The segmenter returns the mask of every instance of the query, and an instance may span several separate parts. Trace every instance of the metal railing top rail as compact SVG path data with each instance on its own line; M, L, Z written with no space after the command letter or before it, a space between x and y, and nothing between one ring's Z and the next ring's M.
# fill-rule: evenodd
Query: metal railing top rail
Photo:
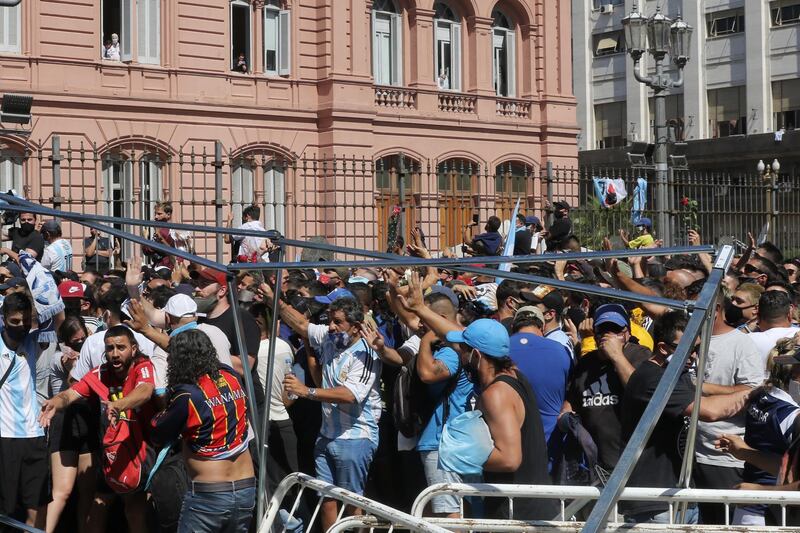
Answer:
M291 488L298 485L315 491L323 497L337 500L347 505L351 505L384 520L403 528L421 532L438 533L448 533L447 529L431 524L422 518L416 517L334 485L301 473L293 473L282 480L269 503L266 510L266 515L259 526L258 533L267 533L272 530L272 526L277 516L283 499Z
M706 320L713 317L714 308L713 304L724 276L733 258L733 247L725 246L719 255L713 268L698 297L698 306L691 316L675 351L665 370L663 375L618 461L600 497L587 520L582 533L599 533L604 527L626 484L676 385L685 367L686 362L696 340L704 326ZM702 376L696 386L702 386ZM695 428L690 428L690 434L694 434Z

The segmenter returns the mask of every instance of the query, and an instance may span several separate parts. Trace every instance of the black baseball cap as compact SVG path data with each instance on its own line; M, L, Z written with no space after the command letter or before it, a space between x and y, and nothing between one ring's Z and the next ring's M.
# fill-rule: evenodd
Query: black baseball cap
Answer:
M523 290L520 294L525 301L535 304L542 304L548 309L552 309L560 316L565 308L563 296L560 291L552 287L545 285L540 285L532 290Z

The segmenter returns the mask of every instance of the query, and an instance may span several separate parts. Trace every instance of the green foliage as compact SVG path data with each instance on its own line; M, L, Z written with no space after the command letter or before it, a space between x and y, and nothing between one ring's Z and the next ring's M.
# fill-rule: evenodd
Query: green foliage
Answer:
M583 246L595 250L600 250L604 238L615 239L620 228L630 232L633 228L630 222L630 216L633 200L631 196L612 207L603 207L597 197L591 196L586 203L574 211L571 216L573 223L573 231L579 238Z

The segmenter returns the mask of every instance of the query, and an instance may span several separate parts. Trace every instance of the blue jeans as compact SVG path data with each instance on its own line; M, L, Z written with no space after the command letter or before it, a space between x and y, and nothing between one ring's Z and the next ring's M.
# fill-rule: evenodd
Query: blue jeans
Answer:
M254 514L256 499L256 487L251 487L233 491L205 493L195 493L190 489L186 494L181 511L178 529L178 533L247 533Z
M377 445L368 439L338 439L332 440L319 435L316 442L314 452L317 478L360 495L363 495L367 476Z

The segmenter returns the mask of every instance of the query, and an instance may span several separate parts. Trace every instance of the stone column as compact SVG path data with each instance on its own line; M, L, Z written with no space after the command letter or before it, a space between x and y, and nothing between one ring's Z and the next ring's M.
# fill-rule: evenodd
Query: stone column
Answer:
M705 29L706 21L704 8L702 2L687 1L683 2L683 13L684 19L694 30L690 50L690 59L684 70L684 109L686 124L686 140L703 139L708 138L708 101L705 74Z
M747 134L756 134L769 132L773 130L773 121L769 45L769 39L771 28L770 11L769 2L744 2L745 19L746 59L746 72Z

